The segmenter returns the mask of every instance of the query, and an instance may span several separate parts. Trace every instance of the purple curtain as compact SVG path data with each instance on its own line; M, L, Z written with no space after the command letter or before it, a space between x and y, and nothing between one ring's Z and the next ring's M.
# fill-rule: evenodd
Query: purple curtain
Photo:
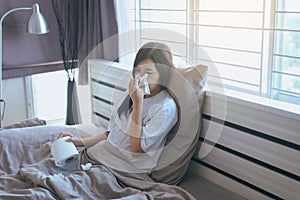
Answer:
M78 58L79 58L79 84L88 84L87 62L86 64L87 58L99 58L111 60L116 61L118 60L118 40L117 38L118 30L114 2L113 0L80 0L79 11L79 23L80 31L79 29L80 46ZM91 51L97 47L97 54L89 55ZM110 37L109 44L103 45L107 39L109 39ZM114 36L113 40L111 38Z
M61 70L63 69L63 67L58 40L57 27L55 18L51 3L51 1L39 0L31 1L33 0L0 0L0 15L1 17L8 11L15 8L24 7L31 7L35 3L39 3L41 12L47 20L50 31L48 34L42 35L34 35L26 33L26 28L27 20L32 12L29 11L18 11L10 14L3 20L3 79L11 78L52 71Z
M65 69L68 75L67 109L66 124L69 125L77 124L81 122L74 76L74 70L77 66L79 60L80 72L79 80L81 84L87 83L87 75L86 58L92 50L108 38L109 38L113 35L117 35L117 25L113 1L101 0L52 0L53 9L57 20L60 49ZM98 58L112 59L115 60L118 56L118 40L113 40L113 43L109 45L109 48L98 48L97 55Z
M68 77L67 96L67 100L66 125L72 125L81 123L81 121L77 95L75 79L74 80L75 68L77 67L78 51L79 47L78 43L79 39L78 34L79 26L78 14L79 4L79 0L52 0L52 4L56 19L58 28L58 32L60 48L61 55L63 62L64 67Z
M27 20L31 11L20 11L13 13L6 17L3 23L3 78L9 78L20 77L40 73L65 69L64 68L63 62L60 50L60 46L57 22L52 5L52 1L48 0L0 0L0 17L9 10L20 7L30 7L35 3L39 3L41 11L47 20L49 26L50 32L44 35L32 35L26 33L26 26ZM77 16L79 21L79 28L78 33L79 41L78 56L80 67L80 71L79 80L80 84L87 84L87 68L85 60L90 51L107 39L115 35L117 35L118 31L114 5L114 0L73 0L79 3ZM118 40L116 39L105 47L105 52L103 45L98 50L97 58L107 59L116 61L118 57Z

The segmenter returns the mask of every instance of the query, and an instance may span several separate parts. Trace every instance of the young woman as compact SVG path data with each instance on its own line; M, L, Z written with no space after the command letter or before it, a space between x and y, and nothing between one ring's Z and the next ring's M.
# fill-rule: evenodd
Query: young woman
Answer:
M88 148L103 140L107 140L120 150L129 152L133 155L138 157L138 155L145 154L149 155L157 161L160 153L166 142L167 135L176 123L178 116L178 109L174 100L168 92L168 85L170 77L170 73L174 66L172 62L172 55L170 49L164 44L155 42L151 42L142 46L139 50L136 56L132 73L133 77L129 83L128 89L118 102L114 105L108 128L105 132L91 137L80 139L75 137L69 133L61 133L58 137L68 136L72 136L68 141L72 142L78 147L83 146ZM137 75L142 77L146 74L150 90L150 94L144 94L145 84L139 82Z

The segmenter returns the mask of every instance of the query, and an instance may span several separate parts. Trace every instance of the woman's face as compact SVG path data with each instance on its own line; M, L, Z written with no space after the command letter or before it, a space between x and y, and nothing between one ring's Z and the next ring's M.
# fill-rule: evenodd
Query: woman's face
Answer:
M148 76L148 80L150 91L150 95L145 95L145 97L149 97L154 95L160 92L161 88L160 84L160 74L158 70L156 69L155 64L151 59L147 59L142 61L134 68L134 74L140 73L139 74L141 77L145 75L147 72Z

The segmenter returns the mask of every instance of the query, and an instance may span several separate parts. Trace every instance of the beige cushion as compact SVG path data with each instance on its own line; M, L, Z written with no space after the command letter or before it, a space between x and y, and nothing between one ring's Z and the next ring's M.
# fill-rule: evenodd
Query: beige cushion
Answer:
M181 69L172 70L172 75L170 80L169 89L171 93L174 97L179 108L179 120L174 128L168 136L167 143L162 153L157 166L151 173L151 177L156 181L171 184L178 184L182 179L189 165L192 156L196 149L198 142L199 134L201 126L201 110L203 103L205 94L204 90L204 86L207 74L207 67L202 65L196 65L198 66Z

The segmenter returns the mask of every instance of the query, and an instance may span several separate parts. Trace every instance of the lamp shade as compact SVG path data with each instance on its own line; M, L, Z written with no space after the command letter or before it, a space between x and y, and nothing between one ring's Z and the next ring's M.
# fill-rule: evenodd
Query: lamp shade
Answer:
M47 22L42 14L40 13L39 6L37 3L35 3L32 8L32 13L27 23L27 32L31 34L45 34L49 32L48 26Z

